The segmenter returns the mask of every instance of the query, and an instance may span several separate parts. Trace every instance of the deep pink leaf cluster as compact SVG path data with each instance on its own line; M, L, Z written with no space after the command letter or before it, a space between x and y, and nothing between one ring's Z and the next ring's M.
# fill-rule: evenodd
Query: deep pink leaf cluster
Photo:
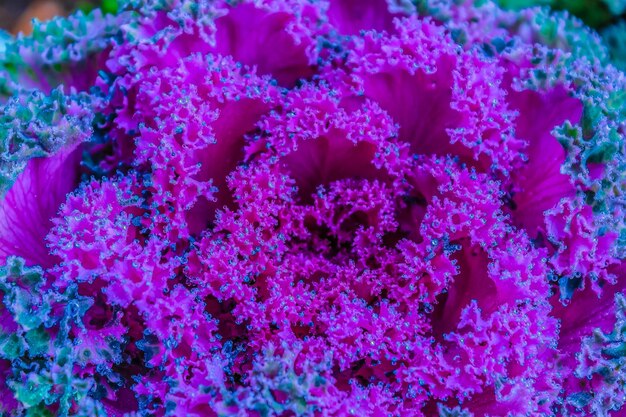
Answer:
M624 299L625 271L614 251L617 233L601 227L581 185L563 167L567 153L554 132L580 124L584 108L573 86L565 82L530 90L522 83L535 64L532 49L518 37L519 47L501 54L487 54L478 39L460 46L450 25L380 1L335 0L328 2L253 0L180 3L166 11L155 7L135 24L123 28L134 40L113 46L96 86L106 98L98 107L109 142L103 145L77 144L46 159L32 159L0 205L0 259L18 254L30 265L44 266L49 287L61 291L77 286L78 294L93 299L81 322L70 329L77 375L92 378L108 414L204 416L422 416L445 415L504 416L592 415L622 408L624 372L613 359L624 353ZM100 175L80 181L82 153L98 161Z

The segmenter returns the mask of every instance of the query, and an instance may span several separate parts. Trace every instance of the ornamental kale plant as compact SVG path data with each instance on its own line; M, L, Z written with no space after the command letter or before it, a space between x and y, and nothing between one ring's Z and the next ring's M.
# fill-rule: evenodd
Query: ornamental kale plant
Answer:
M506 11L489 1L323 0L153 0L121 2L116 16L95 11L37 24L31 37L1 38L0 60L0 416L626 416L626 186L626 80L601 36L570 15L541 8Z

